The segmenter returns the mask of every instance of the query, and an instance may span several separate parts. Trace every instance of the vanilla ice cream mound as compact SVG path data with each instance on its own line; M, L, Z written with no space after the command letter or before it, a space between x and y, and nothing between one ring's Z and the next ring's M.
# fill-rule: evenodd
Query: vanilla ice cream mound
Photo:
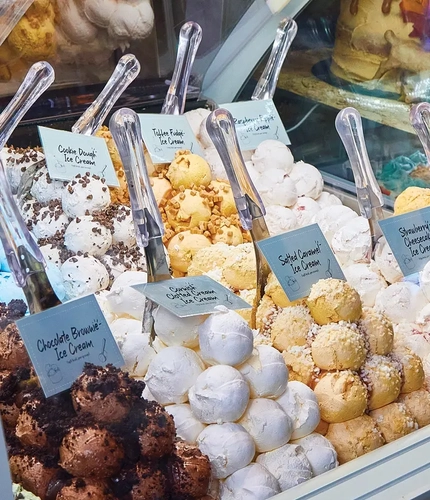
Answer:
M331 244L333 250L340 263L343 265L362 262L369 262L372 247L371 240L370 228L368 220L363 217L355 217L347 225L340 228L333 236Z
M264 174L267 169L270 168L280 170L289 175L292 171L294 166L294 159L292 154L288 147L283 144L282 142L274 140L265 140L259 144L252 156L251 160L255 168L260 174Z
M198 328L207 316L196 316L181 318L176 316L166 309L160 306L153 312L154 322L154 329L159 339L165 344L169 346L180 346L194 348L198 346Z
M338 464L337 459L337 454L335 449L328 439L317 433L313 433L303 438L294 441L292 444L298 445L302 447L309 462L310 462L313 475L316 476L335 468Z
M276 478L264 467L256 462L251 464L239 470L228 477L221 485L221 500L253 500L268 499L282 491Z
M376 264L373 261L371 264L361 263L355 263L346 267L343 267L343 272L348 283L359 293L363 306L373 307L375 304L376 297L380 290L387 287L387 283L380 273Z
M299 162L295 163L294 167L290 174L290 177L296 186L297 194L299 197L304 196L317 200L320 196L323 190L324 181L321 174L318 169L311 165L300 160Z
M203 431L206 426L195 417L192 412L189 404L174 404L166 406L166 411L173 416L177 435L179 437L190 444L195 444L199 434Z
M375 303L375 308L383 313L388 319L394 323L411 323L415 321L418 313L429 303L419 286L409 282L397 282L382 290L377 295Z

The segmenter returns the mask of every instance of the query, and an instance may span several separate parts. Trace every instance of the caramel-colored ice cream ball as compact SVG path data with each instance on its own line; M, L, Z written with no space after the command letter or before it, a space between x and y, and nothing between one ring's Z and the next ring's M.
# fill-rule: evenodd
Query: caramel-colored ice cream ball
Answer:
M430 206L430 189L413 186L410 186L397 196L394 205L394 211L395 215L398 215Z
M169 224L175 229L182 231L199 227L200 223L207 223L210 219L212 213L209 204L208 199L202 196L199 191L189 189L185 189L184 191L179 193L170 200L166 206L165 210Z
M392 325L383 314L372 308L364 307L358 324L360 329L365 334L370 354L387 355L393 350L394 334Z
M63 487L58 493L55 500L115 500L106 482L92 479L74 478Z
M367 391L365 386L357 375L348 370L338 372L326 373L315 386L314 391L317 397L321 412L321 418L328 423L333 423L344 422L355 418L363 414L367 405Z
M374 355L367 359L360 373L362 379L369 389L369 394L368 409L373 410L382 407L395 401L399 395L402 383L402 380L398 365L389 358L384 356Z
M391 442L404 436L418 429L418 424L407 408L405 404L399 403L393 403L369 412L387 443Z
M274 274L270 272L265 289L265 293L271 298L278 307L284 308L297 305L302 305L303 301L299 300L291 302L288 298L279 282Z
M188 275L193 276L198 276L213 270L213 269L222 267L231 254L231 247L223 243L218 243L218 244L205 247L196 252L188 269Z
M219 203L220 209L221 214L227 217L237 213L237 210L234 198L230 184L220 181L212 181L210 186L218 197L222 198Z
M382 446L385 442L380 432L372 418L367 415L363 415L354 419L340 423L333 423L329 425L327 432L325 436L332 444L335 448L339 464L343 464L374 450Z
M360 368L366 357L366 351L364 339L361 333L357 330L345 324L330 323L321 327L311 346L313 359L317 367L326 370L343 370L347 369L356 370Z
M323 325L334 322L347 321L354 322L359 319L362 311L361 299L357 291L352 288L347 282L340 280L331 278L320 280L312 286L307 302L309 308L312 316L318 324Z
M270 334L271 326L274 320L279 309L268 295L265 294L262 298L260 302L257 307L256 320L256 327L262 332L266 332Z
M418 390L422 388L425 380L425 375L422 361L419 356L406 347L399 347L394 350L392 354L395 360L401 364L402 370L402 384L400 392L403 393L410 393Z
M310 348L306 346L294 346L282 352L283 359L289 371L289 381L299 381L311 387L314 385L315 381L319 374L320 370L313 361Z
M425 389L421 389L407 394L401 394L399 397L398 402L404 404L409 412L414 417L418 424L420 428L430 424L430 393Z
M225 261L223 268L223 275L230 287L235 290L252 289L256 288L256 265L255 252L252 244L246 244L235 248L230 258Z
M214 235L212 239L213 243L225 243L229 245L235 246L239 245L243 243L243 238L242 231L237 227L231 224L229 225L221 224Z
M123 448L110 432L96 425L80 428L71 428L64 438L59 450L60 458L59 465L74 476L80 477L84 477L106 478L118 473L121 467L124 454Z
M306 345L310 328L314 323L308 309L304 306L293 306L284 309L277 315L272 324L271 331L271 337L274 347L281 351L281 352L295 346L301 346Z
M186 274L188 268L192 261L194 255L202 248L211 246L211 242L208 238L201 234L194 234L189 231L185 231L175 235L167 244L167 248L170 260L170 264L173 269Z
M212 177L210 167L205 159L187 150L176 151L175 158L169 167L166 176L170 181L174 189L178 189L182 186L185 188L189 188L193 186L207 186L210 184Z
M172 191L172 187L170 183L166 178L162 177L150 177L150 182L157 204L160 204L163 199L165 200L169 199L170 195Z

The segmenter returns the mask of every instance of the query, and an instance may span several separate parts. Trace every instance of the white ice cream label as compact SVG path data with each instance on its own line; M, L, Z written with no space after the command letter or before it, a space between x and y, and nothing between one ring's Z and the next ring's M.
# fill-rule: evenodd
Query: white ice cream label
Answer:
M49 175L53 179L68 181L74 179L77 174L83 175L88 172L92 175L96 175L106 180L107 185L115 187L119 187L119 183L105 140L99 137L87 136L40 126L39 125L38 130L44 152Z
M188 150L198 155L203 156L203 152L188 122L187 118L183 115L142 114L139 114L142 135L145 145L154 164L169 163L173 161L178 150Z
M252 308L252 306L229 290L207 276L197 276L193 277L179 278L154 283L138 284L132 286L157 304L167 309L173 314L179 317L187 317L208 314L215 312L217 306L224 306L228 309L235 310Z
M272 100L257 100L255 101L247 101L225 104L221 105L220 107L228 110L233 117L240 148L245 151L256 149L261 142L265 140L277 140L289 146L291 143L275 105Z
M41 384L46 397L54 395L70 388L73 382L81 375L85 362L103 366L110 364L120 367L124 366L124 361L116 342L94 295L90 295L66 303L39 313L25 317L16 322L18 328Z
M430 207L428 207L379 221L379 225L404 276L414 275L423 269L427 262L430 261Z
M290 301L294 301L308 296L312 285L321 279L332 278L345 280L344 275L333 253L318 224L313 224L308 226L259 241L257 244Z
M2 424L0 418L0 484L1 500L13 500L12 487L12 482L9 465L9 461L7 451L6 443L3 429Z

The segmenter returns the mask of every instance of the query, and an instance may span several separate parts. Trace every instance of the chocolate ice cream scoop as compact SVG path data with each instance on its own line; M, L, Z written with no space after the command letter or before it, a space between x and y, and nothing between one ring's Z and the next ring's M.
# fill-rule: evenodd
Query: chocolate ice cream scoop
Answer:
M33 416L30 410L34 410L37 406L37 403L26 403L19 413L16 426L16 435L23 445L34 446L40 448L47 446L48 440L46 433L41 427Z
M123 471L121 475L113 481L114 487L114 491L117 497L121 499L132 500L165 500L169 498L167 486L167 479L163 470L158 463L149 463L138 462L134 468Z
M201 453L199 449L182 441L176 441L173 454L168 458L168 476L173 498L198 498L203 497L207 494L209 486L211 474L209 459Z
M74 478L66 483L66 485L61 489L57 495L56 500L115 500L106 482L101 480L90 479Z
M0 303L0 329L3 329L11 323L18 319L22 318L26 314L27 306L23 300L19 299L14 299L7 304L5 303Z
M17 328L15 324L11 323L0 332L0 370L12 370L19 367L26 367L30 366L30 360Z
M96 425L85 427L77 427L71 428L64 438L59 450L60 456L59 465L72 475L79 477L83 477L106 478L118 473L121 469L122 461L124 457L124 451L122 447L110 432Z
M173 417L162 407L157 403L149 403L144 413L142 422L137 432L142 456L147 459L160 458L171 453L173 449L174 442L176 434Z

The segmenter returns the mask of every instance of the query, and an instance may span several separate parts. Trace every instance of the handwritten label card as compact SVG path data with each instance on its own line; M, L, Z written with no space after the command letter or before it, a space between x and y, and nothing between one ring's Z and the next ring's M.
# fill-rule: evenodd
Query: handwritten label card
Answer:
M333 253L318 224L312 225L257 242L259 247L290 301L298 300L309 295L311 286L320 279L333 278L345 280L343 273Z
M186 149L198 155L203 156L203 152L190 126L186 117L182 115L139 114L140 123L144 142L154 164L163 163L169 163L174 159L176 151Z
M46 162L50 177L61 180L71 180L78 174L84 174L88 172L93 175L97 175L105 179L109 186L119 187L119 183L105 140L102 138L77 134L69 132L39 126L38 130L46 158Z
M178 317L187 317L213 313L216 306L222 305L229 309L235 310L242 309L248 309L253 307L229 290L207 276L194 276L196 277L179 278L153 283L132 285L139 291L155 303L167 309Z
M240 147L243 151L256 149L262 141L271 139L280 141L287 145L291 144L279 114L272 100L260 100L256 101L248 101L224 104L219 107L227 109L232 114L234 121Z
M34 315L29 316L17 321L17 325L41 384L46 397L52 396L69 388L82 372L84 364L88 362L104 366L109 363L119 367L124 366L124 361L117 345L94 295L90 295L61 305Z
M421 271L430 259L430 207L428 207L402 215L394 216L384 220L379 221L380 227L396 259L403 274L407 276Z
M0 488L1 496L2 500L13 500L14 497L12 493L12 481L10 472L9 463L5 438L1 420L0 417Z

